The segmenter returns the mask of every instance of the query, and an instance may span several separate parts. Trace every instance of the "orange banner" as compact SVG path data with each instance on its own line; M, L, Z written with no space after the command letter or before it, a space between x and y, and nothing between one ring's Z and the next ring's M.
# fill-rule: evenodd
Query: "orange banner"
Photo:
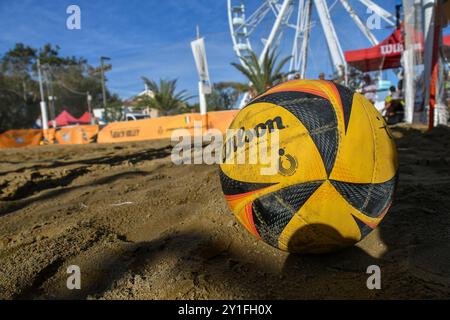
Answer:
M42 130L34 129L24 129L22 130L9 130L0 135L0 148L11 148L32 146L36 146L40 144L43 135Z
M50 128L46 130L43 130L43 138L46 140L45 143L50 144L54 144L55 140L56 129L54 128Z
M83 126L78 126L62 128L56 131L55 135L56 141L60 144L85 144L92 143L99 131L99 127L96 125L81 125Z
M208 123L208 128L212 128L219 129L223 134L239 110L232 110L226 111L210 112L205 116L195 113L177 115L134 121L110 123L99 132L97 141L100 143L107 143L150 140L161 139L170 139L174 130L181 129L185 129L189 134L194 135L194 122L202 122L198 128L203 130L203 134L206 130L206 123Z
M202 121L202 116L199 114L181 114L183 115L170 116L134 121L110 123L99 132L98 139L98 143L106 143L149 140L160 139L170 139L173 131L179 129L187 129L192 135L194 127L194 121Z

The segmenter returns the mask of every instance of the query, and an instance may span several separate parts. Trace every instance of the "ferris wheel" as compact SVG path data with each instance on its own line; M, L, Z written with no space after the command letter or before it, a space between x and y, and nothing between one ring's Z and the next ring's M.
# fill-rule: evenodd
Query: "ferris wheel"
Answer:
M330 12L334 6L340 3L358 28L373 45L377 45L379 42L370 29L353 8L350 2L359 2L367 8L369 12L374 13L391 26L396 26L395 17L389 12L371 0L265 0L261 0L258 8L248 14L245 0L227 0L229 26L234 50L241 62L257 47L263 48L257 54L261 62L264 56L271 47L278 46L281 41L288 41L291 47L289 73L298 72L301 79L305 78L307 66L307 56L310 39L310 28L316 24L311 18L313 7L317 11L319 22L322 27L334 71L341 75L347 67L343 51L332 20ZM286 29L292 29L290 39L286 39L287 35ZM256 46L257 41L261 41Z

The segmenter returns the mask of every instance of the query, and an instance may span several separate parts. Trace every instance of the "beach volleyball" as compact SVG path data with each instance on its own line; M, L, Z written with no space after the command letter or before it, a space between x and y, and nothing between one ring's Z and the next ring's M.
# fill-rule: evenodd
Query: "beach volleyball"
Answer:
M294 253L326 253L350 246L360 241L379 225L391 206L397 181L397 154L394 141L384 119L375 108L365 97L331 81L317 80L292 80L273 87L251 101L239 112L229 127L223 150L223 161L220 167L220 179L223 191L229 207L238 221L253 235L275 248ZM271 164L260 159L261 154L276 157L276 170L269 175L262 170ZM270 137L276 135L278 141L274 143ZM264 140L265 152L260 147Z

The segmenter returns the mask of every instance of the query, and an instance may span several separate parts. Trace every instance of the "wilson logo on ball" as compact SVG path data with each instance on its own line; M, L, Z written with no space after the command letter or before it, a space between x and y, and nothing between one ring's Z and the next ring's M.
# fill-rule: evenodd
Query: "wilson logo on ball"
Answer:
M237 152L241 148L250 143L254 141L254 139L263 138L269 133L269 134L276 130L281 130L286 128L283 123L283 119L278 116L263 122L259 123L251 129L247 129L244 127L239 128L234 135L232 133L232 137L227 140L224 146L223 158L223 162L229 159L232 154ZM228 130L233 133L234 130Z

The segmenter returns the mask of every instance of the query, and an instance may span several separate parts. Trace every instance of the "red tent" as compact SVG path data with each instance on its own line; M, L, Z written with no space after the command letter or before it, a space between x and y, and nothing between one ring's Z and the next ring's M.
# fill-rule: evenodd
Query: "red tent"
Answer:
M345 54L345 58L348 64L364 72L374 71L382 69L387 69L400 67L400 62L402 53L404 50L404 41L401 29L396 29L389 37L373 47L365 49L346 51ZM418 34L416 40L418 46L415 50L422 50L422 45L423 41L421 41L422 36Z
M450 59L450 35L445 35L447 36L443 36L444 53L447 58Z
M78 123L78 119L74 117L68 112L64 110L55 118L56 124L56 126L66 126L70 124L74 124ZM49 121L49 125L52 125L52 121Z
M91 116L89 112L85 112L79 119L78 117L78 123L83 124L90 124L91 122Z
M443 42L444 46L450 47L450 35L445 35L447 36L443 36Z
M382 69L395 68L400 66L400 60L404 42L401 30L395 30L389 37L375 46L370 48L357 50L345 51L345 58L348 64L364 72L373 71Z
M68 112L64 110L55 118L57 128L58 127L79 124L90 124L91 120L91 115L87 112L86 112L79 118L78 119L74 117ZM49 121L49 125L51 126L53 121Z

